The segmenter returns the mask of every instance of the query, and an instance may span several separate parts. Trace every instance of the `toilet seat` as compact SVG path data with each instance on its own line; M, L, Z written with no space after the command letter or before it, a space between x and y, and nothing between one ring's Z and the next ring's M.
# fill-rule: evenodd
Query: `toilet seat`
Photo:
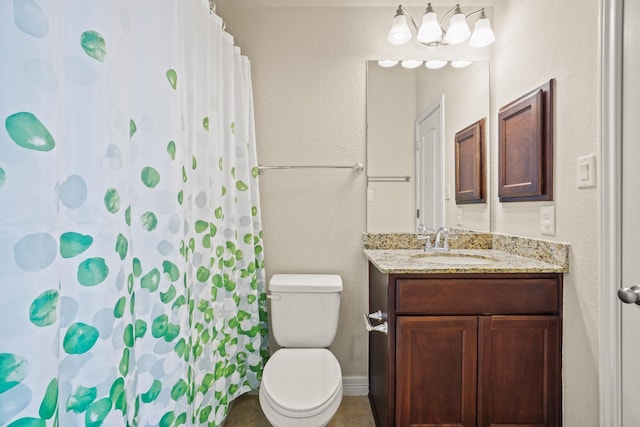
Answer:
M326 410L342 398L342 385L341 370L338 362L334 355L328 350L323 348L282 348L272 355L265 366L263 374L260 395L273 410L285 417L292 418L305 418L312 417Z

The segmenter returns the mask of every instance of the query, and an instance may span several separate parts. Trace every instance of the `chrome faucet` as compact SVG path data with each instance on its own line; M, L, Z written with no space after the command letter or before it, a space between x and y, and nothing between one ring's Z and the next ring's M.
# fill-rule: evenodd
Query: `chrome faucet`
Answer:
M429 229L420 224L418 227L418 232L417 236L418 240L425 240L424 252L446 252L450 251L449 242L449 235L447 227L441 227L437 230ZM436 235L432 244L431 235Z
M448 230L446 227L440 227L437 231L435 237L434 248L439 249L437 248L444 250L449 250L449 246L448 239L449 235Z

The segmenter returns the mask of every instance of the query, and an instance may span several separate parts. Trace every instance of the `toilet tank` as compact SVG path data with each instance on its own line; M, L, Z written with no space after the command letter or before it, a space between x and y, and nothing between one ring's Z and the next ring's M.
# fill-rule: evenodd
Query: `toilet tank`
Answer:
M343 288L341 276L331 274L275 274L269 282L269 287L271 303L270 316L272 333L275 340L282 347L288 347L317 348L330 346L336 335L338 322L340 301L340 293Z

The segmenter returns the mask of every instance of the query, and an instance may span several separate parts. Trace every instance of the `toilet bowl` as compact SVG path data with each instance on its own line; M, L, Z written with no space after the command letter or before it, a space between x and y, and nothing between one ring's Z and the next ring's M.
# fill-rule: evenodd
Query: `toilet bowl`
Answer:
M327 425L335 414L342 400L342 375L340 366L336 358L327 348L332 342L336 334L339 310L339 295L342 290L341 276L324 274L277 274L272 277L269 283L271 306L270 314L273 333L276 342L282 347L271 355L264 368L259 394L260 405L268 421L275 427L322 427Z
M260 405L265 415L271 424L276 427L322 427L327 425L333 417L341 402L342 396L342 382L341 369L335 356L328 349L291 349L285 348L277 351L272 355L264 369L259 395Z

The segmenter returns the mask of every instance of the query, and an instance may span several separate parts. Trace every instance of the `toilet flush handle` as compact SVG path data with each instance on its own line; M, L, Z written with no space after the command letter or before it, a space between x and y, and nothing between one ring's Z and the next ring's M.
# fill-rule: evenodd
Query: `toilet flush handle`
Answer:
M375 312L369 313L370 314L366 315L369 319L379 320L383 320L383 315L380 309Z
M379 332L386 334L388 334L388 326L386 321L382 324L376 325L374 326L370 324L369 318L380 319L382 318L381 314L381 312L379 318L377 315L378 312L374 313L369 314L371 315L363 314L365 322L366 330L370 332L372 331Z
M270 299L276 300L277 301L281 299L281 296L278 294L267 294L267 298Z

